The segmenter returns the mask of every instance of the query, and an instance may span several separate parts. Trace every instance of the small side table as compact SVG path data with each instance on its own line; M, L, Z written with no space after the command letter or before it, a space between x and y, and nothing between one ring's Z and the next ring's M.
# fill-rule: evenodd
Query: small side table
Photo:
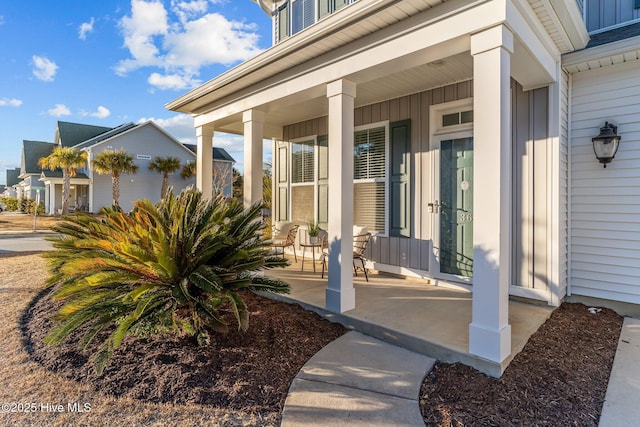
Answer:
M315 248L319 248L321 247L321 243L300 243L300 247L303 247L302 262L301 271L304 271L304 264L306 248L310 247L312 251L312 261L314 274L316 271Z

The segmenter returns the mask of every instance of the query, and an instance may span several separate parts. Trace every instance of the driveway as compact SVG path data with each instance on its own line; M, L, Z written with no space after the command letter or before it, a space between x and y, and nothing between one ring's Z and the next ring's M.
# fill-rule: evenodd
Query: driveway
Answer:
M6 235L0 236L0 254L25 252L46 251L53 249L51 243L45 240L45 234L22 234L18 235Z

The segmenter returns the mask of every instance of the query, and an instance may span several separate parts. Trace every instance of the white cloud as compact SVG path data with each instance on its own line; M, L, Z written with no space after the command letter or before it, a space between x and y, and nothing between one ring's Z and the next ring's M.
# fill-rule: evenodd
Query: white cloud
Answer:
M167 119L147 118L140 118L137 123L142 123L150 120L154 122L182 143L195 144L196 142L195 136L196 136L193 119L190 115L184 114L179 114Z
M79 38L85 41L87 33L89 33L93 31L94 21L95 23L94 17L91 17L90 21L85 23L82 23L79 28Z
M32 60L34 67L33 71L33 75L40 80L48 82L53 80L58 68L54 61L52 61L45 57L41 56L33 55Z
M23 101L15 98L10 98L12 99L7 98L4 98L0 99L0 106L18 107L22 105Z
M71 112L68 107L63 104L56 104L54 108L47 110L47 114L51 116L58 117L71 115Z
M131 71L144 67L154 67L162 69L151 73L148 79L149 84L160 89L180 90L193 87L200 84L199 73L201 67L214 64L230 65L236 62L245 60L259 53L258 37L255 25L229 20L220 14L207 12L211 3L217 3L223 0L193 0L187 1L171 0L171 11L167 11L162 3L156 0L131 0L131 14L121 18L120 26L124 40L124 46L129 50L131 57L118 62L114 69L118 75L125 75Z
M85 116L95 117L101 119L109 117L111 114L110 110L103 106L99 106L95 112L89 113L88 113L84 111L80 113L80 115Z
M0 25L3 25L5 23L5 19L3 15L0 15Z
M160 89L174 89L174 90L190 88L199 85L200 81L195 79L190 75L172 74L162 75L158 73L152 73L147 80L149 84Z
M257 46L258 40L254 25L233 21L229 21L222 15L215 13L210 13L196 20L185 23L183 31L169 33L165 39L165 45L168 50L166 57L167 63L189 69L197 69L204 65L217 63L229 65L237 61L241 61L253 56L260 51Z
M123 17L120 22L120 26L124 37L124 44L134 58L120 61L116 68L116 72L121 75L141 67L148 66L156 66L162 64L158 57L159 51L154 42L154 37L166 34L168 30L168 21L167 12L162 2L156 1L131 0L131 15Z

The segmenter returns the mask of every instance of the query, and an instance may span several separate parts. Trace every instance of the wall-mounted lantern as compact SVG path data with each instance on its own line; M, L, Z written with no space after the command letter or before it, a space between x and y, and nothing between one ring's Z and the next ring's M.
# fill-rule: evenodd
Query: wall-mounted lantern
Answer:
M596 157L605 169L607 164L611 162L615 155L618 149L621 137L617 135L617 126L606 121L604 126L600 128L600 132L598 136L592 138L593 148Z

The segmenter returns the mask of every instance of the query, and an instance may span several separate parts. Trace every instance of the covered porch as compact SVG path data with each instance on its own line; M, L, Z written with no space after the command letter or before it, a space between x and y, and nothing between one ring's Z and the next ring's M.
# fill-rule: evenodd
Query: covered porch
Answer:
M363 225L356 210L375 211L373 244L375 269L427 278L433 283L458 281L474 287L459 303L468 305L446 330L450 349L501 371L529 335L514 332L512 322L535 325L536 321L513 318L510 294L535 299L554 306L562 299L565 279L564 231L565 139L561 125L566 87L559 63L561 53L586 42L586 32L573 26L582 22L576 5L552 0L564 13L562 26L552 5L534 10L528 1L378 1L360 0L167 105L169 109L194 115L198 148L196 186L206 194L211 194L210 153L215 142L214 131L244 134L244 198L246 205L262 200L263 140L273 140L274 171L273 200L274 220L304 223L310 220L327 225L329 278L315 292L315 304L340 317L371 311L380 301L368 300L351 271L354 225ZM314 204L311 218L296 218L298 203ZM445 193L454 219L444 226L442 201ZM434 313L424 296L416 298L416 312ZM373 208L354 199L368 189ZM438 322L430 318L413 321L419 329ZM407 319L401 310L385 310L390 318ZM441 184L453 176L450 188ZM404 286L387 288L391 294ZM455 163L464 156L466 163Z
M540 304L536 305L513 300L509 301L509 323L511 327L511 351L509 357L500 363L492 362L471 353L469 349L469 325L472 319L472 293L468 289L432 285L428 280L408 279L382 273L370 272L368 283L360 272L354 279L356 309L343 313L336 313L326 309L325 292L327 285L327 277L321 278L320 269L315 274L309 265L310 259L305 260L305 271L301 271L301 257L295 263L293 257L289 257L291 264L286 269L269 271L268 275L280 278L290 284L291 291L289 295L272 297L299 304L318 313L325 318L366 334L449 363L460 362L493 376L499 376L516 354L522 350L531 335L545 322L554 308Z

